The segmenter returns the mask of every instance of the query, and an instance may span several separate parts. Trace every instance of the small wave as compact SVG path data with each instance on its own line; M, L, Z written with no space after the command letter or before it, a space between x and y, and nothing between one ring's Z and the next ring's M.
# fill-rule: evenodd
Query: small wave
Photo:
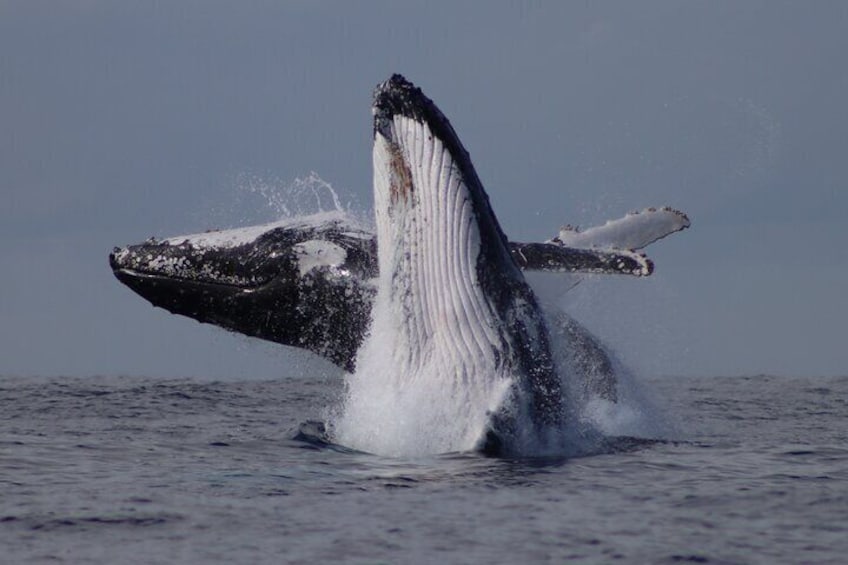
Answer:
M301 423L291 439L302 443L304 447L318 450L325 449L345 453L365 453L360 451L344 446L334 442L325 423L319 420L308 420Z
M132 528L157 526L174 523L185 519L180 514L142 514L74 516L59 517L51 516L47 517L39 516L5 516L0 518L0 522L12 525L17 524L33 531L52 531L68 529L79 530L107 527L112 528L117 527L121 528L126 527Z

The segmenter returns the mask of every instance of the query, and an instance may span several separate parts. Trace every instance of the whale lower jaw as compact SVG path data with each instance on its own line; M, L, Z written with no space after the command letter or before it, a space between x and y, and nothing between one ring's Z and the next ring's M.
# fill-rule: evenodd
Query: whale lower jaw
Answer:
M378 134L374 147L374 170L389 174L375 174L379 269L388 275L380 278L373 328L390 328L394 335L392 370L398 380L391 386L400 392L397 399L406 415L418 413L431 421L417 421L415 428L428 430L427 451L460 451L475 448L484 434L490 414L496 412L504 402L514 381L511 356L498 354L511 346L491 303L478 282L477 264L480 254L481 239L472 204L456 167L437 137L426 143L425 125L402 116L395 117L395 127L403 142L397 145ZM357 375L375 370L367 361L383 357L368 349L360 358L362 369ZM421 140L421 156L414 161L408 153L418 150L416 140ZM437 405L427 406L431 392L439 391ZM426 186L435 186L439 190L422 190ZM379 336L381 349L387 337Z
M443 365L452 369L460 380L473 387L492 380L486 373L501 374L508 371L508 358L497 358L497 352L505 349L509 343L490 298L481 290L476 267L480 259L481 236L473 205L456 166L437 137L426 143L426 125L398 115L394 120L403 144L396 144L380 136L374 141L374 171L390 170L390 174L375 176L375 193L379 198L377 219L378 237L378 263L387 276L380 277L379 296L392 304L392 323L408 340L409 348L398 350L404 358L404 369L417 372L427 367ZM419 165L405 169L400 179L396 168L407 164ZM422 153L415 159L409 154L419 149ZM433 191L411 187L434 187ZM410 188L398 188L407 181Z
M562 401L559 380L552 364L545 323L532 292L515 262L469 159L446 119L419 91L399 78L378 88L375 104L375 135L373 153L379 280L370 333L358 358L339 432L342 444L386 454L453 452L478 448L503 453L521 452L520 442L559 422Z

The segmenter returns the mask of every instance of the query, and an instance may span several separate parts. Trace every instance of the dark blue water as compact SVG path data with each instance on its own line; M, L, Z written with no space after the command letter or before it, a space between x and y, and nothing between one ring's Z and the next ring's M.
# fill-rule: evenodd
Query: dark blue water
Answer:
M283 379L271 382L215 382L101 377L85 379L0 379L0 561L6 563L554 563L570 562L697 563L845 563L848 549L848 378L751 378L655 379L648 382L650 395L668 408L680 428L678 440L648 443L626 442L594 456L555 460L497 460L471 454L394 460L293 439L302 421L319 418L340 392L339 379Z

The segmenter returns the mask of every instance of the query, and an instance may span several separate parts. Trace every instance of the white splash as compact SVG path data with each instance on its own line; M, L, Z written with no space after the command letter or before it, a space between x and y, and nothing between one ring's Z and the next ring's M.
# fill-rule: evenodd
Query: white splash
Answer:
M314 269L326 266L333 268L338 268L344 263L347 257L347 252L340 246L331 242L323 240L310 240L293 245L293 249L298 265L299 275L302 277Z
M351 204L344 205L337 190L314 171L303 177L297 177L292 181L286 181L273 177L267 177L252 173L242 173L237 178L237 189L244 194L256 196L265 201L265 209L273 213L278 218L292 218L324 212L350 212Z

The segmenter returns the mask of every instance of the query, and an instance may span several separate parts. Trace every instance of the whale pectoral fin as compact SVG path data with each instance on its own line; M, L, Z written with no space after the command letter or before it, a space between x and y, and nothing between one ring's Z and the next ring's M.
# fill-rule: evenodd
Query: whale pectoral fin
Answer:
M573 248L618 249L639 250L660 239L689 227L691 223L686 213L667 207L661 208L647 208L641 211L632 212L621 218L609 221L603 225L581 230L569 225L562 228L557 236L547 243Z
M509 246L513 257L522 270L567 273L618 274L637 276L649 276L653 271L654 266L652 261L642 254L632 251L621 250L613 251L567 247L552 243L522 243L510 242Z

